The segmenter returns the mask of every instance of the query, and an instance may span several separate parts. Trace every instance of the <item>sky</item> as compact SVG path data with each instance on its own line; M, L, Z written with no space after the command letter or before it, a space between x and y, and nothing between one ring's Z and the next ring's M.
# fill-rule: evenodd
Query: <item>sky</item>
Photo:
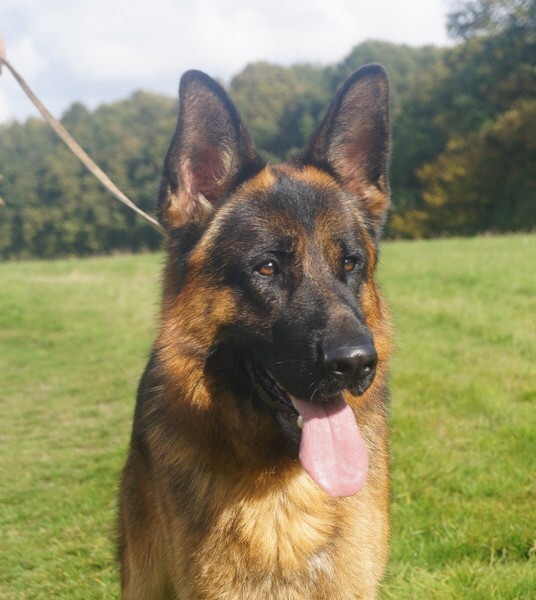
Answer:
M354 46L368 39L374 39L419 46L428 44L445 45L449 43L446 33L446 16L451 0L278 0L93 0L0 0L0 35L4 41L7 58L25 79L51 112L58 117L74 102L81 102L89 108L127 97L133 92L141 89L176 96L180 74L191 68L201 69L226 83L248 63L263 60L285 65L303 62L325 65L336 63L347 55ZM23 119L38 114L5 68L0 78L0 123Z

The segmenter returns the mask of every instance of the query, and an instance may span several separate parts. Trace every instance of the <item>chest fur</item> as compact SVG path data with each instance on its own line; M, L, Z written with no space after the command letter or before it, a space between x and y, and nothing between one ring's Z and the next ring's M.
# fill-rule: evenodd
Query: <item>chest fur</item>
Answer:
M269 488L236 492L231 496L222 490L209 492L214 504L203 509L211 512L208 528L195 530L184 513L170 530L176 533L168 541L173 550L174 572L182 572L182 581L189 581L188 590L182 587L184 598L246 598L250 599L281 598L296 600L373 598L376 582L370 579L370 565L378 551L374 546L385 542L386 516L375 512L368 514L369 494L365 489L361 497L333 499L321 492L305 473L299 472L288 481L286 490ZM222 590L232 590L232 596L222 596Z

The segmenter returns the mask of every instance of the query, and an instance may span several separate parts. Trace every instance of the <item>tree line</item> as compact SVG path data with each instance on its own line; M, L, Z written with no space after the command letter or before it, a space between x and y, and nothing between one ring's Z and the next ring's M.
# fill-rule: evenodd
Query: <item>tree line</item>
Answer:
M231 80L228 90L261 150L271 162L287 159L303 146L320 121L334 91L353 70L372 61L384 64L390 76L392 91L393 149L391 164L392 211L385 234L396 239L528 230L536 228L536 26L536 0L478 0L462 3L448 16L448 31L457 44L443 48L430 46L417 48L372 40L358 45L338 65L299 65L285 67L263 62L251 64ZM162 239L152 228L110 197L40 119L0 126L0 255L4 258L48 257L157 249ZM62 117L62 123L119 187L145 211L153 213L163 159L176 124L177 106L175 99L139 91L127 99L90 111L79 103L72 105Z

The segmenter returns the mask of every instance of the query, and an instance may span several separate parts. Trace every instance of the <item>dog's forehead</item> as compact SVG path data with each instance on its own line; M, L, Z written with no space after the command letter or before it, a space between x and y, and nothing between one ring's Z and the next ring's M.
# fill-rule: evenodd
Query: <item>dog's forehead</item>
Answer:
M338 260L341 251L356 251L360 248L369 254L371 249L363 220L359 213L355 198L349 197L341 188L338 182L327 173L311 167L298 169L284 166L268 167L242 185L233 193L216 213L197 248L196 257L205 262L210 255L210 261L219 264L226 260L234 263L244 257L275 251L286 252L305 261L305 255L324 256L330 260Z
M267 167L256 176L244 183L238 191L237 196L243 199L264 199L267 205L272 206L273 210L288 212L295 211L301 216L309 216L312 210L317 209L322 205L327 208L337 199L341 194L338 184L329 174L313 167L307 167L300 169L285 164L272 167ZM305 212L308 208L309 212Z
M332 226L335 231L338 225L343 227L353 215L352 204L345 195L336 181L328 173L312 167L297 169L285 164L273 167L267 167L256 176L242 184L231 197L220 218L225 221L229 220L237 224L246 223L269 227L274 234L278 231L283 235L297 229L310 235L318 227Z

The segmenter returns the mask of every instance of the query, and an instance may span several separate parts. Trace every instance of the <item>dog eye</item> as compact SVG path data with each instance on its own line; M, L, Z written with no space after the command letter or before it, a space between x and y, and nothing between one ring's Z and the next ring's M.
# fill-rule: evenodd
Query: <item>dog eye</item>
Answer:
M256 268L256 271L261 275L265 277L271 277L277 275L279 272L279 268L277 263L273 260L270 260L264 263L263 263Z
M355 268L357 264L357 259L354 257L350 256L343 258L343 267L344 271L348 273L352 272Z

